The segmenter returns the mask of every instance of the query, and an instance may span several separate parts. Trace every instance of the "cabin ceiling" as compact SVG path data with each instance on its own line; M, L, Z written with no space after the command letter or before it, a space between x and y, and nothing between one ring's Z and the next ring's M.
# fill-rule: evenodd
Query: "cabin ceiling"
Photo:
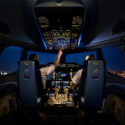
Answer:
M85 45L89 44L90 43L95 43L103 41L103 42L112 39L125 36L125 0L77 0L77 4L83 4L86 10L85 16L85 20L83 28L83 37L81 42ZM40 46L41 49L45 50L45 48L41 39L40 36L38 29L38 24L34 10L34 6L39 5L42 3L46 4L46 5L51 1L51 3L58 3L62 2L66 3L70 2L74 3L76 0L0 0L0 38L5 37L16 40L18 42L24 42L37 45ZM0 39L0 44L2 41L2 39ZM50 6L53 4L48 4Z

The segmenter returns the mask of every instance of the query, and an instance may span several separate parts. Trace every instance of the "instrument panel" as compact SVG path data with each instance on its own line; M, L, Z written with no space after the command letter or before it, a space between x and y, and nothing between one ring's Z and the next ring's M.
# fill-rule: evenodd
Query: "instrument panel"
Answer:
M48 84L50 85L47 90L48 90L47 94L48 96L47 105L52 106L57 106L61 107L59 106L74 107L75 105L74 98L75 94L74 92L70 87L70 83L74 74L78 71L77 70L81 68L82 67L76 64L70 64L62 63L64 64L60 64L58 68L56 69L55 73L53 73L52 77Z
M52 7L46 8L48 7L39 8L41 7L36 7L35 10L36 15L39 26L41 37L42 41L43 41L46 48L47 49L51 50L54 49L56 50L61 49L73 49L77 48L79 43L81 39L83 29L84 15L84 8L82 7L59 7L61 8L57 7L57 8Z
M74 93L70 94L69 95L68 88L65 88L61 93L59 88L55 88L55 92L54 93L50 93L49 96L49 100L48 98L47 104L51 106L55 105L62 106L66 105L68 107L73 107L75 105L74 102L73 98L73 94Z

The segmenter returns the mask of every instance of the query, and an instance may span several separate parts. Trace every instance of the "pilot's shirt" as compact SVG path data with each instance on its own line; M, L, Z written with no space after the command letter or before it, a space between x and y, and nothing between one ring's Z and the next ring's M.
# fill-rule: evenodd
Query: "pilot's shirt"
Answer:
M49 65L51 66L45 67L40 68L41 75L44 89L46 88L46 86L47 76L51 74L55 71L55 66L53 65Z
M73 76L72 81L74 84L78 85L80 82L81 77L83 69L79 69L81 70L78 70L76 74Z

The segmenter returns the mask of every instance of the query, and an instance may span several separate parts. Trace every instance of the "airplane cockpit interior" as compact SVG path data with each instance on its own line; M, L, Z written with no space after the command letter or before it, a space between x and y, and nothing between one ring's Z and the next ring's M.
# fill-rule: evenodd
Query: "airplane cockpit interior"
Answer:
M0 124L3 125L16 124L20 125L24 124L35 125L33 124L42 125L52 125L50 124L61 125L65 124L72 125L111 125L109 124L118 125L125 125L125 47L125 7L124 9L125 1L123 0L112 0L108 1L104 0L21 0L17 1L1 0L0 3ZM32 60L31 55L38 56ZM88 55L93 57L86 59Z

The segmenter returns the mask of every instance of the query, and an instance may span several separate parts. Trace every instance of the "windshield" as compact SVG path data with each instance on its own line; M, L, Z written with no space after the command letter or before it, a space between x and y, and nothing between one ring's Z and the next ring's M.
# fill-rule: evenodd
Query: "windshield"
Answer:
M125 78L125 57L121 51L116 47L106 47L102 49L103 51L103 53L104 59L106 63L106 67L109 72L116 75L121 77L124 78Z
M67 54L66 56L65 63L75 63L79 65L82 65L84 60L85 56L89 54L93 54L96 60L96 57L97 59L96 52L94 51L90 52L78 53ZM29 55L33 54L37 54L39 57L40 63L41 65L45 65L49 63L54 63L57 57L57 54L47 53L33 51L29 51L28 53L28 57L29 59Z
M97 56L95 51L91 51L91 52L78 53L68 54L66 57L66 62L69 63L75 63L79 65L83 65L83 62L86 55L90 54L94 55L95 59L97 59Z
M41 65L45 65L49 63L54 63L57 57L57 54L47 53L43 52L45 53L42 52L30 51L28 53L28 58L29 60L29 56L32 54L35 54L39 56L40 64Z
M18 69L18 61L20 60L22 52L22 48L17 47L13 46L9 46L11 47L8 47L5 49L4 50L0 55L0 71L1 75L6 75L17 71Z

